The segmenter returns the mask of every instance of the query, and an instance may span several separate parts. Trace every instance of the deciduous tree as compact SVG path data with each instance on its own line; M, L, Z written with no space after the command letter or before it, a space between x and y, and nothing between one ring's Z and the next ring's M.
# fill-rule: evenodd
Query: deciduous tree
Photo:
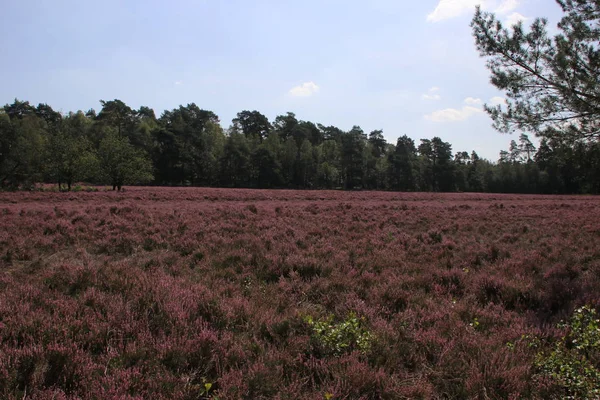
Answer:
M110 130L106 134L104 138L100 143L98 153L100 168L100 178L104 181L109 183L115 189L120 191L125 184L137 184L149 182L153 179L152 169L152 165L146 154L132 146L127 138L120 135L114 131Z

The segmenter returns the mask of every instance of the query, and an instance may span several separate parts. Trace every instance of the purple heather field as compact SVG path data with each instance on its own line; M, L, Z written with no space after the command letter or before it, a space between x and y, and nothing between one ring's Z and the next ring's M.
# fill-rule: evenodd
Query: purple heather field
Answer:
M558 196L169 188L132 187L121 193L103 191L68 193L30 192L0 193L0 399L501 399L544 398L550 383L536 377L535 360L541 346L550 345L563 334L556 324L568 318L577 306L600 306L600 198L591 196ZM539 345L531 346L531 337L539 338Z

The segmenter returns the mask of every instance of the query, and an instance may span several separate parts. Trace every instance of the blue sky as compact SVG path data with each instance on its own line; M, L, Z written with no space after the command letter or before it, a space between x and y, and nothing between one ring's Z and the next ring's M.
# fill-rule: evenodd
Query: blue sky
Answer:
M154 108L157 114L191 102L218 114L225 129L238 111L257 109L272 119L291 110L300 119L336 126L346 130L358 124L366 131L382 129L387 140L394 143L404 133L416 140L436 136L452 143L454 151L475 150L482 156L494 160L515 136L503 135L493 130L489 117L481 111L482 103L502 101L501 96L489 83L489 74L475 49L469 26L476 3L496 13L503 22L524 19L526 25L535 17L546 16L554 26L560 16L560 9L553 0L431 0L412 2L393 0L356 1L352 0L211 0L107 0L100 2L65 0L4 1L0 6L0 48L2 52L0 104L11 103L15 97L35 104L44 102L63 112L100 107L99 100L121 99L133 108L145 105Z

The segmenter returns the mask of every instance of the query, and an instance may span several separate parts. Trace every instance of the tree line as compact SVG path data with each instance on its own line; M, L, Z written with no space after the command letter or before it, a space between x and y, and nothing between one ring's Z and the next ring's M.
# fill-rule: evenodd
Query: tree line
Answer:
M526 193L600 193L600 145L596 140L561 141L560 137L544 138L537 149L526 134L512 141L508 149L501 151L499 161L493 162L480 158L475 151L453 152L451 144L437 137L416 142L405 134L394 144L386 141L381 130L366 132L357 125L348 131L300 120L292 113L277 116L273 122L258 111L240 111L225 131L215 113L201 109L193 103L164 112L158 119L151 108L133 109L120 100L101 101L101 111L58 113L47 104L31 105L26 101L16 100L0 109L0 187L4 189L30 188L39 183L55 183L60 190L71 190L74 184L81 181L110 186L118 191L125 185L147 184L169 186L209 186L251 188L348 189L451 192L456 191Z
M277 116L273 122L258 111L240 111L227 130L223 129L216 114L192 104L164 112L158 119L151 108L132 109L120 100L101 101L102 110L60 114L44 103L34 107L29 102L16 100L0 109L0 189L30 187L38 183L57 183L60 190L70 190L74 182L81 181L110 185L117 190L128 184L278 188L370 189L408 191L462 191L522 193L600 193L600 0L556 0L564 14L553 37L548 34L546 18L536 18L526 32L521 21L508 29L492 14L477 8L471 24L477 50L487 61L491 84L506 94L506 105L483 106L500 132L529 132L542 139L538 148L522 133L494 162L480 158L475 151L453 153L451 144L437 137L416 142L405 134L394 143L387 143L380 129L366 133L357 125L348 131L300 120L292 113Z

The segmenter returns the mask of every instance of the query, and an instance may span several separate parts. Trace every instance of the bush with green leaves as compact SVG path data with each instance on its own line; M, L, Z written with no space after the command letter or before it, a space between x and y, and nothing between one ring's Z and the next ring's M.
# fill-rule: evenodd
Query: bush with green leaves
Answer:
M348 314L345 320L336 323L332 314L325 319L315 320L311 316L307 316L303 319L312 329L313 333L312 338L325 353L337 356L357 350L364 353L369 350L374 337L364 326L364 317L360 318L352 312Z
M585 305L575 311L569 323L560 324L559 327L568 329L568 333L560 339L551 352L539 352L536 358L536 366L539 371L540 378L549 380L556 398L567 399L600 399L600 372L598 368L600 360L600 320L595 309Z

